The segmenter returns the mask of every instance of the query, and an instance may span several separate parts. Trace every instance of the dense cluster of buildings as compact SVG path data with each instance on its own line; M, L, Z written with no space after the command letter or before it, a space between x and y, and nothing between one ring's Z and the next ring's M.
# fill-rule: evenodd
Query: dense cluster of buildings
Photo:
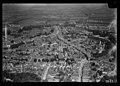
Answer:
M10 47L7 46L4 46L7 47L7 49L9 49L9 51L8 50L3 51L6 54L3 58L5 62L2 62L8 65L3 67L5 71L6 69L9 69L12 70L12 72L21 73L21 72L31 72L32 73L38 74L38 76L40 76L40 78L47 79L47 76L51 76L52 77L51 75L49 75L50 72L47 72L51 70L51 72L54 72L57 71L59 74L60 70L63 70L61 72L64 72L63 75L61 75L61 78L62 76L66 76L63 78L65 80L65 77L68 77L69 74L66 73L71 71L71 74L70 74L71 76L75 77L74 79L78 76L79 79L81 76L79 76L80 68L82 68L83 66L77 67L78 69L75 69L76 70L76 72L73 72L71 71L73 67L72 66L75 66L75 64L77 64L80 63L82 61L82 58L86 58L85 53L87 54L87 49L89 49L88 52L89 50L93 50L86 47L92 46L91 45L87 46L83 44L76 44L76 45L73 44L76 42L76 43L79 43L85 40L87 41L87 39L89 38L88 36L91 36L91 39L96 41L94 38L92 38L93 35L95 35L94 32L96 30L100 31L101 30L101 34L103 34L104 31L109 31L108 27L105 25L104 21L101 20L82 20L82 23L78 23L81 22L81 20L71 20L66 22L65 21L62 21L62 22L49 23L47 22L47 24L44 22L45 23L40 25L30 25L30 26L25 26L23 28L21 28L16 31L15 31L16 33L13 34L14 30L10 32L9 36L11 35L14 38L12 40L11 39L6 41L12 42L10 43ZM102 51L102 54L104 49L102 48L102 50L100 50L101 48L98 49L98 53L96 53L91 56L95 57L95 54L96 54L96 56L99 55L98 58L101 57L100 55ZM55 34L55 36L52 36L50 35L51 33L56 33L56 32L54 32L56 29L54 26L58 26L59 27L59 29L57 29L57 30L59 30L59 33ZM51 67L48 68L47 65L48 64L50 63L52 64ZM57 74L54 74L55 76L54 77L59 77L59 78L56 79L60 79L60 76L57 76ZM50 30L44 30L44 29L49 28L54 28ZM7 64L8 63L10 62L10 64L12 64L12 67L11 68L9 67L11 65ZM15 26L16 27L16 25L11 25L9 27L14 27ZM79 49L82 49L83 46L85 50L81 50L80 52ZM15 34L19 34L19 36L17 38ZM20 40L19 40L20 42L18 42L14 40L17 40L19 38ZM76 40L81 38L81 39L85 39L80 41L80 40ZM82 45L82 47L81 48L78 48L78 50L76 50L77 49L77 47L80 47ZM54 69L51 69L52 66L54 65ZM71 38L73 40L69 41L69 38ZM65 68L70 67L71 68L71 70L68 68L68 69ZM70 42L73 42L74 39L74 43L71 44ZM61 36L60 35L62 35L63 38L60 38ZM21 37L21 35L20 34L23 34L23 36ZM62 31L64 32L64 34L62 34ZM67 38L65 39L65 34ZM29 64L28 66L25 66L25 65ZM64 29L66 29L66 32L64 32L65 30ZM76 35L74 38L73 35ZM56 64L58 67L55 67ZM73 74L72 73L76 73L75 75ZM6 37L7 33L5 34ZM72 47L69 49L70 46ZM6 44L9 45L9 43ZM95 48L95 50L98 48ZM80 53L82 51L83 53ZM6 56L6 55L9 55L9 56ZM66 63L63 65L63 63ZM83 70L81 70L81 73ZM65 73L65 71L68 71ZM64 75L64 74L67 74L67 75ZM44 36L42 37L43 34ZM42 28L44 28L43 30ZM68 36L68 34L70 35ZM98 35L100 35L99 33ZM64 47L63 45L65 45ZM92 45L93 47L94 45ZM9 53L11 53L11 55ZM92 57L90 59L92 59ZM63 69L61 69L62 67ZM45 77L43 78L43 76ZM108 24L108 23L105 23ZM7 38L4 38L7 39ZM24 41L23 41L24 38ZM107 47L108 48L109 46ZM106 53L104 54L105 55ZM70 78L70 75L69 78ZM98 37L99 38L99 36ZM79 81L80 82L80 80Z

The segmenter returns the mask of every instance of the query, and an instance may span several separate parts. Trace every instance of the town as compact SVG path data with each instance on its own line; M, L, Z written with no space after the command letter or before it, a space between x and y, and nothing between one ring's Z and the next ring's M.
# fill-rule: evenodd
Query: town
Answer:
M3 51L2 50L3 55L2 59L3 59L2 63L3 69L3 82L11 82L9 81L16 82L107 82L105 83L117 82L117 54L116 56L117 50L117 38L116 28L112 24L110 27L110 21L112 21L114 16L113 14L106 16L112 10L108 10L105 14L102 7L97 14L97 10L93 10L86 8L82 8L80 16L78 16L77 13L79 14L76 7L67 6L64 8L60 7L52 9L49 8L44 12L50 15L41 17L41 19L35 21L34 19L22 21L18 20L16 24L7 22L3 23L2 37ZM40 6L33 8L33 11L38 9ZM72 15L65 16L65 13ZM57 8L60 12L56 11ZM50 9L50 13L49 13L49 9ZM12 77L8 77L11 75Z

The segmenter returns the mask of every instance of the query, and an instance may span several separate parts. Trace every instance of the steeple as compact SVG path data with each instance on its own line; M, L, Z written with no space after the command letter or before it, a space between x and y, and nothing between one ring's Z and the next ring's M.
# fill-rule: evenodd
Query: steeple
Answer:
M5 40L7 43L7 25L5 25Z
M7 26L8 24L6 22L5 26L4 31L5 29L5 41L6 47L10 47L10 45L8 45L8 42L7 44L8 40L8 33L7 35L8 31L8 27Z

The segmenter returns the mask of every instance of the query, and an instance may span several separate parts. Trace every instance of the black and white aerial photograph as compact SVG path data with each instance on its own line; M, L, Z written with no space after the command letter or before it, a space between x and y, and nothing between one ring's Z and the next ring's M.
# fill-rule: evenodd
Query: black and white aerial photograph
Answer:
M117 83L117 8L109 8L107 3L78 3L73 4L67 3L58 4L46 3L3 3L2 6L2 82L42 82L88 82L92 83L93 82L98 83L100 82L105 83Z

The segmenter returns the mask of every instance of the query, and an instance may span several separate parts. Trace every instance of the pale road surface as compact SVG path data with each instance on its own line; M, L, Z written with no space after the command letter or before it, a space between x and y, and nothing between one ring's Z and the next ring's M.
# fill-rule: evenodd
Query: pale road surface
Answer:
M44 73L43 72L42 80L45 80L48 73L48 71L51 65L51 63L49 63Z
M82 81L82 77L83 73L82 75L83 71L82 73L84 64L85 63L88 61L86 59L82 59L80 62L79 71L79 77L78 82L81 82Z

